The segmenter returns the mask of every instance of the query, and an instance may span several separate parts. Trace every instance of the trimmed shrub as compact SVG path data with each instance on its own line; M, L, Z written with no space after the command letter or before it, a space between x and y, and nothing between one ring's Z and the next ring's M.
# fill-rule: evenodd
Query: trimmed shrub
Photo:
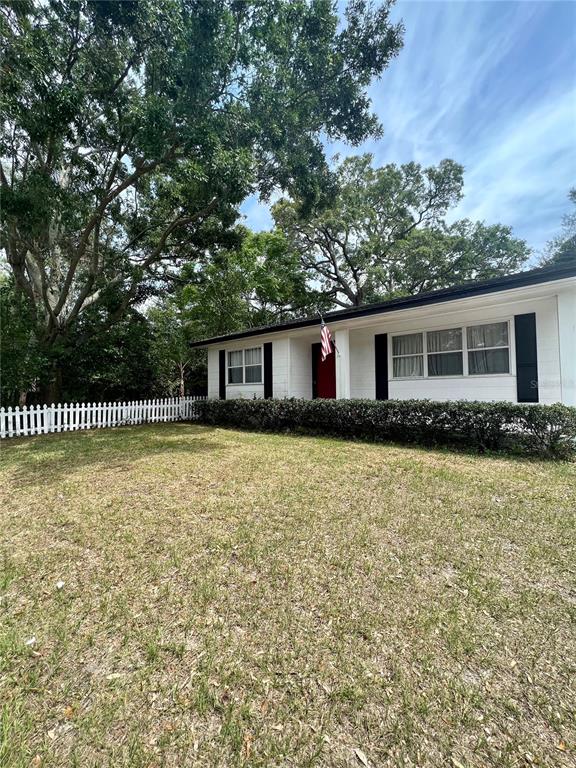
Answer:
M382 441L467 447L482 451L501 451L564 458L576 452L576 408L560 405L535 405L494 402L489 403L462 401L440 402L425 400L399 400L379 401L371 400L233 399L197 401L194 405L197 420L203 424L254 430L280 432L285 431Z

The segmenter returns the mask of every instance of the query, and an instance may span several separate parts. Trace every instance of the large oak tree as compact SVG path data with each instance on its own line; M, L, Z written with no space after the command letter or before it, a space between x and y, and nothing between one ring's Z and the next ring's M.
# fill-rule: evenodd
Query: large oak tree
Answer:
M302 202L297 199L280 201L272 208L276 224L293 247L312 286L320 286L336 305L344 307L396 296L441 288L470 279L480 279L506 274L519 268L530 254L526 242L513 238L510 227L463 220L447 224L446 217L463 195L463 167L451 160L443 160L436 166L424 167L414 162L401 165L390 164L379 168L373 167L371 155L346 157L336 168L336 193L328 206L320 207L307 216L302 216Z
M127 308L143 299L170 266L193 258L224 238L239 205L247 194L281 188L298 197L304 208L311 206L329 182L320 135L359 142L380 130L366 95L366 85L382 72L401 46L401 27L389 23L390 1L376 7L364 0L350 0L342 20L329 0L126 0L122 2L57 0L41 3L22 1L1 6L0 19L4 47L2 62L2 243L17 286L33 307L40 341L53 363L53 387L48 396L58 396L58 350L81 314L113 292L119 300L107 303L110 324L122 318Z

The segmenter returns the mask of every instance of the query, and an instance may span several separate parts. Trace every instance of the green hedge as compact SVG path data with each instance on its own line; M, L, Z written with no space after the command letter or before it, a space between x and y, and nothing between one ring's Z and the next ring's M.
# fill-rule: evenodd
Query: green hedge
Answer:
M576 451L576 408L559 405L527 405L502 402L487 403L462 401L442 402L423 400L398 400L380 401L368 400L235 399L196 401L196 419L204 424L267 431L293 431L369 440L381 440L428 445L457 445L484 451L502 451L558 457L567 457Z

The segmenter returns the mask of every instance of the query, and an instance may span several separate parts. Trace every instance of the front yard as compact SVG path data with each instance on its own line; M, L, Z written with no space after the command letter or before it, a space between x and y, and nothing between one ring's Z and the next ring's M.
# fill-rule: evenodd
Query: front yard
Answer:
M574 766L576 759L576 624L575 550L576 465L486 457L303 437L250 434L177 423L22 439L2 444L0 528L0 766L155 766L452 766Z

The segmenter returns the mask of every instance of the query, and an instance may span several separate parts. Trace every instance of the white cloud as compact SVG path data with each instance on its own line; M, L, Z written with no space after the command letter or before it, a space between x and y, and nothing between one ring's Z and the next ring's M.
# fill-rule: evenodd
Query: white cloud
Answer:
M493 221L498 220L515 226L519 233L527 233L535 247L541 247L558 227L562 214L566 209L566 197L569 187L576 182L576 111L574 93L566 92L552 96L549 100L528 108L513 119L496 126L483 143L476 147L470 158L466 178L466 196L456 211L456 215Z

